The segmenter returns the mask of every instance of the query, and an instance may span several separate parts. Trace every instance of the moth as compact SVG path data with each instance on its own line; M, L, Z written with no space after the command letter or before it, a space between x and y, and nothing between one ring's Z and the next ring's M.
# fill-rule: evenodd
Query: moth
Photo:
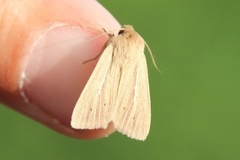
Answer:
M145 140L150 130L151 114L151 110L149 86L148 73L145 55L144 52L145 45L149 48L141 36L136 32L132 26L128 25L124 25L119 31L118 35L111 35L109 39L106 43L100 58L94 70L80 96L72 113L71 126L76 129L97 129L101 128L106 129L109 123L112 122L117 131L128 136L128 137L139 140ZM156 66L151 51L149 50L155 66Z

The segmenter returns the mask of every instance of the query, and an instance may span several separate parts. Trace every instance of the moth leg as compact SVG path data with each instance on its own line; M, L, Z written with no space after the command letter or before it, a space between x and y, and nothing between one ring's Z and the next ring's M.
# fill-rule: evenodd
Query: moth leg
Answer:
M81 64L84 64L97 59L101 56L101 53L99 54L95 57L91 59L85 61Z
M94 60L98 59L101 54L100 52L100 54L93 58L85 61L81 64L84 64ZM108 33L104 27L103 30L109 37L113 37L115 35L112 33Z
M101 53L99 54L95 57L91 59L85 61L81 64L84 64L97 59L100 57ZM109 33L104 29L106 28L103 28L104 32L110 37L113 37L115 35L113 33Z

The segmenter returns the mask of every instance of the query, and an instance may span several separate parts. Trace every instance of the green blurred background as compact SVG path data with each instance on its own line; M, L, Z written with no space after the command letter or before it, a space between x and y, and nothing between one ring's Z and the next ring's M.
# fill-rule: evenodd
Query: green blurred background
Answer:
M141 142L129 139L125 136L116 133L107 138L98 140L88 141L72 139L59 134L5 107L0 107L0 159L16 159L20 160L31 159L37 160L48 159L54 160L75 159L91 160L96 159L103 160L107 159L122 160L128 159L155 160L240 160L240 86L239 82L240 76L240 0L154 0L150 1L142 0L120 0L116 1L100 0L103 5L112 13L121 24L132 24L150 46L155 56L156 61L162 72L161 74L155 69L148 54L146 54L148 60L152 105L152 122L150 134L145 142Z

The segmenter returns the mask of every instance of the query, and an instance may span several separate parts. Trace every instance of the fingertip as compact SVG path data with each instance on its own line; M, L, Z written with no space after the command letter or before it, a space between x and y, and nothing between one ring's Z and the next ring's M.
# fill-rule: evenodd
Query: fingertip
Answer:
M93 32L85 28L73 27L63 25L54 27L40 35L33 48L31 53L25 59L25 66L22 73L20 90L22 97L28 105L39 109L38 112L32 112L32 117L38 117L38 120L53 128L61 131L66 130L68 134L76 136L76 130L72 131L70 124L70 121L73 109L81 93L97 62L97 59L84 64L82 63L101 53L102 48L108 37L100 37L93 40L89 40L97 35L97 32ZM91 133L90 137L96 133L105 133L101 130L96 131L84 131L84 133ZM66 129L70 127L70 130ZM82 137L81 133L79 137ZM61 128L62 125L63 130Z
M27 5L18 5L19 16L16 17L12 16L10 11L8 17L14 17L15 19L14 23L19 23L12 28L11 32L16 32L20 35L24 35L22 39L15 39L15 34L9 34L4 44L0 44L0 55L7 57L1 67L7 64L6 62L14 64L14 70L10 72L15 75L8 76L5 81L10 81L11 91L5 86L3 95L7 95L2 100L11 107L55 130L70 137L87 138L87 139L104 137L115 130L112 126L105 130L76 130L71 128L70 121L73 108L93 69L98 61L92 61L82 66L82 62L92 58L101 52L103 46L108 37L102 37L84 44L83 42L92 38L101 32L103 27L107 30L116 29L120 25L108 11L101 6L97 1L91 0L86 0L80 1L76 0L59 2L55 0L51 1L41 0L48 3L33 3L29 1L23 3ZM11 52L5 52L4 48L9 48L13 48ZM18 59L13 61L12 57L18 57ZM23 7L28 5L28 9ZM21 28L15 26L25 26ZM20 13L24 10L24 14ZM21 1L16 2L21 4ZM5 71L0 70L1 73ZM17 48L12 47L17 46Z

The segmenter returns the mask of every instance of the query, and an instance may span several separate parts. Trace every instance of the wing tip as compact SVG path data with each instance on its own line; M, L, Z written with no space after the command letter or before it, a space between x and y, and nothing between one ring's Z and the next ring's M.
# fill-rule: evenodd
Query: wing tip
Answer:
M133 132L129 132L117 129L117 131L124 135L125 135L129 138L141 141L145 141L147 137L149 132L143 133L144 134Z
M77 129L81 129L80 125L75 121L72 120L71 123L70 123L72 128Z
M141 136L139 136L133 135L123 134L132 139L134 139L140 141L145 141L147 137L147 135Z

